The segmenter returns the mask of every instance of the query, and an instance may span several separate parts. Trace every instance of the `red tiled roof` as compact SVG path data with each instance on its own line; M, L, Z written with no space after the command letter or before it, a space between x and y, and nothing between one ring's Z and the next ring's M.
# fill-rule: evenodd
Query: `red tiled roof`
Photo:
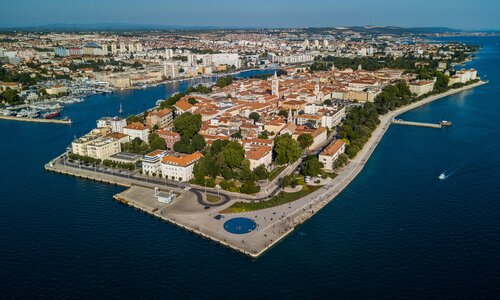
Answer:
M168 164L174 165L178 165L184 167L185 167L195 162L204 156L199 152L195 152L192 154L190 154L178 157L174 156L165 156L163 159L163 163Z

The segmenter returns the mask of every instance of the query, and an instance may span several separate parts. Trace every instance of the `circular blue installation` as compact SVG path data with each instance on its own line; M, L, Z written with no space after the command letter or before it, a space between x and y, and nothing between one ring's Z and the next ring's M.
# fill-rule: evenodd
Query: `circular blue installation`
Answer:
M255 221L249 218L241 217L237 217L239 218L233 218L229 220L224 223L224 229L228 232L234 234L245 234L255 230L257 225Z

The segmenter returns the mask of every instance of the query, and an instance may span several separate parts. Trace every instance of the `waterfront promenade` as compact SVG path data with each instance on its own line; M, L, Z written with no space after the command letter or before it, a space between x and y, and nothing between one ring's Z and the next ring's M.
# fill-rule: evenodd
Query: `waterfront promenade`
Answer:
M278 206L251 212L222 214L222 211L241 199L236 199L230 194L230 200L219 206L206 207L196 200L203 196L201 191L193 187L183 189L172 186L163 186L181 194L171 205L159 204L153 196L152 189L159 183L145 183L137 179L94 172L90 170L80 169L63 165L57 159L45 166L47 170L59 172L93 180L111 183L131 188L115 196L115 199L139 209L147 213L211 240L252 257L258 257L293 231L296 226L304 222L332 200L359 174L391 124L391 120L405 112L439 99L487 83L482 81L458 89L454 89L442 94L432 96L380 116L380 124L373 132L369 140L355 158L351 160L349 164L340 171L337 177L316 191L298 200ZM227 232L223 227L224 221L236 216L252 218L257 224L256 230L242 235L237 235ZM218 214L223 216L222 220L215 218Z

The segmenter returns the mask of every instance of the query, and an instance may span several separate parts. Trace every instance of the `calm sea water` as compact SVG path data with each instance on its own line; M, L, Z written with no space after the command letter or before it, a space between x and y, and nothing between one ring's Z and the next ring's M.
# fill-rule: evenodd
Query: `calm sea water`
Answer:
M126 113L137 113L153 105L157 99L186 88L186 83L91 97L86 103L70 106L64 112L76 122L71 127L51 124L37 124L0 121L0 152L2 158L0 172L0 285L4 298L226 298L259 299L272 298L494 298L500 296L500 181L499 166L500 130L498 120L500 109L500 58L499 38L470 38L465 41L483 45L477 59L470 64L492 82L488 85L444 99L407 113L401 117L409 120L437 122L442 119L450 119L454 126L442 130L391 126L364 170L341 195L282 242L258 260L250 259L113 201L112 196L123 189L45 172L43 164L64 150L74 136L79 136L94 126L98 117L116 114L121 98ZM441 182L436 177L446 169L452 176Z

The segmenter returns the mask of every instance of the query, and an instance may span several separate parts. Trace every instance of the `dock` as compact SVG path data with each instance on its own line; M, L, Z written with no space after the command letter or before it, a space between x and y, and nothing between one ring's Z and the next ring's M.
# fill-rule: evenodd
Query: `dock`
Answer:
M442 128L444 124L440 123L429 123L419 122L407 121L400 119L392 119L391 122L391 124L403 125L412 126L424 127L431 128Z
M33 122L38 123L46 123L61 124L65 124L69 125L73 123L72 122L71 119L64 120L56 119L50 119L34 118L18 117L10 116L6 116L0 115L0 119L15 121Z

